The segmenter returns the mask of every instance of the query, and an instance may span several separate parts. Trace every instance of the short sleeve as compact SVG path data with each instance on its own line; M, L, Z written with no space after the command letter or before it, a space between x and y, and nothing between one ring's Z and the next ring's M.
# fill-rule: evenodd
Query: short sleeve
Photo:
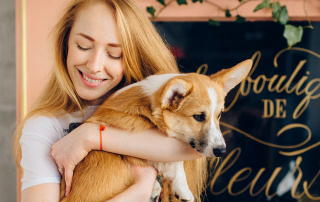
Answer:
M22 131L22 135L20 141L22 153L21 165L23 169L24 173L22 181L22 191L27 188L33 186L40 184L49 183L60 183L61 179L61 175L58 171L55 161L51 155L51 148L53 144L57 141L62 138L61 130L58 123L55 118L50 118L41 116L39 117L31 118L26 122Z

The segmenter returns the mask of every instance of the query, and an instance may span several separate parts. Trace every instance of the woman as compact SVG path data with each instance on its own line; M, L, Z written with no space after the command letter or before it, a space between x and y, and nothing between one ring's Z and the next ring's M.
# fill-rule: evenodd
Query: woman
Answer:
M15 152L16 160L22 174L22 201L59 201L61 174L65 175L66 183L66 195L70 192L74 167L92 150L100 148L99 125L86 123L74 129L80 122L84 122L94 111L98 106L116 90L126 85L140 80L149 75L157 73L172 73L178 71L174 58L159 36L151 23L132 0L74 0L57 25L55 35L55 65L49 82L38 101L17 129L15 140ZM177 161L198 159L203 156L187 145L173 138L169 138L164 134L155 129L132 135L128 132L119 130L115 128L107 127L103 134L103 147L105 151L138 157L155 161ZM144 168L135 166L131 169L137 177L136 183L126 190L108 201L146 201L150 198L151 192L157 173L153 167Z

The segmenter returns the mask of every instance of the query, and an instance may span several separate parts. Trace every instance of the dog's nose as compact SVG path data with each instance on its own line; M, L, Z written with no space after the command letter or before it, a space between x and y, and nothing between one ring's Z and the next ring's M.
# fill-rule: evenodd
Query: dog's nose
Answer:
M218 157L222 156L222 154L226 152L226 148L224 147L222 148L217 148L213 149L213 152L216 157Z

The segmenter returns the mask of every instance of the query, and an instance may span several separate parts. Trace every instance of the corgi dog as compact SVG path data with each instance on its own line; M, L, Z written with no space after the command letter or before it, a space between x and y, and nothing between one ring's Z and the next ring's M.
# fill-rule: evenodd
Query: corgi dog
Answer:
M64 197L65 185L64 178L61 182L61 201L80 202L96 202L105 201L122 192L134 183L134 179L130 170L130 164L140 165L153 165L162 175L166 182L170 183L170 193L174 194L179 200L191 202L199 199L206 181L203 177L207 171L206 162L206 157L220 157L226 150L226 145L219 126L219 120L224 108L224 99L228 92L244 79L250 71L252 64L252 60L247 60L229 69L225 69L209 76L194 73L182 74L162 74L149 76L143 80L120 89L107 99L86 122L97 123L135 132L141 131L156 127L161 131L188 144L205 157L190 162L192 166L187 167L183 162L156 162L100 151L91 151L86 158L77 165L74 172L72 190L68 196ZM199 174L195 169L197 164L201 166L203 172ZM190 180L193 176L196 187Z

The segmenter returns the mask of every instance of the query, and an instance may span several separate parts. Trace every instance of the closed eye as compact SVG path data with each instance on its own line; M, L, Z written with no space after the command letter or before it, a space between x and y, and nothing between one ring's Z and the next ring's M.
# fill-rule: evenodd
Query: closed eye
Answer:
M78 44L77 47L81 50L85 51L91 49L89 48L85 48L83 47Z
M112 56L112 55L108 53L108 57L115 60L120 60L121 58L121 56L117 57L116 56Z

